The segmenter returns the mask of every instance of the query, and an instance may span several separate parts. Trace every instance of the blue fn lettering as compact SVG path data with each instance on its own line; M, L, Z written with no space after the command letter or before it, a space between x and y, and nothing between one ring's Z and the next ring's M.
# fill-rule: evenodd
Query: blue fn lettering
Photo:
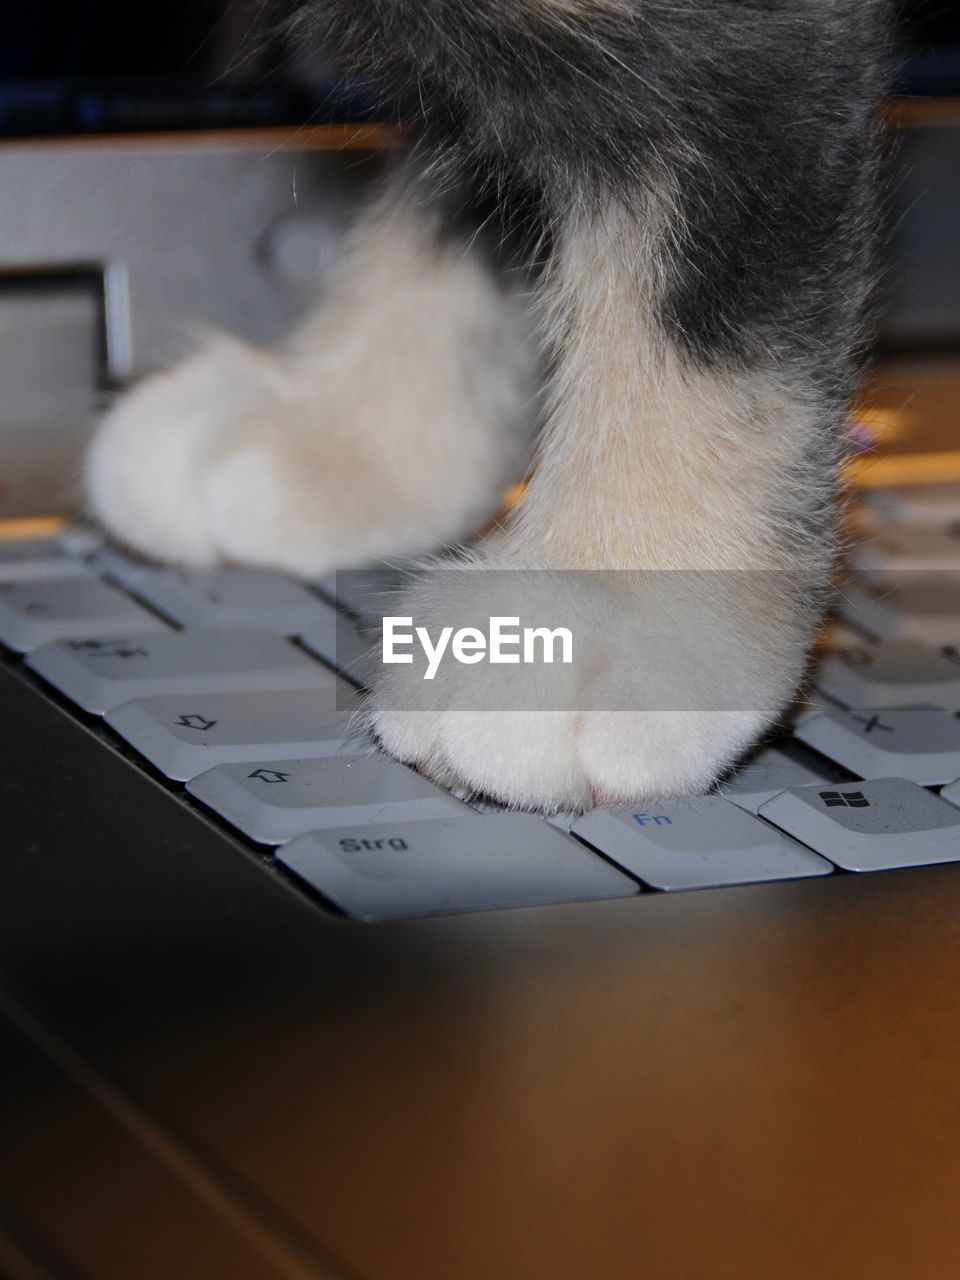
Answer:
M635 813L633 816L635 821L642 826L651 823L658 825L672 825L672 819L665 815L650 815L646 813Z

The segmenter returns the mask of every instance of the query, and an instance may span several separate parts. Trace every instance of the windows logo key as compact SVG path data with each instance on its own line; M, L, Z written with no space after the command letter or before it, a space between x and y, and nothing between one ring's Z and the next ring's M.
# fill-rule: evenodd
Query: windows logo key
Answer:
M870 802L860 791L842 792L834 790L818 792L819 797L827 807L838 807L861 808L870 807Z

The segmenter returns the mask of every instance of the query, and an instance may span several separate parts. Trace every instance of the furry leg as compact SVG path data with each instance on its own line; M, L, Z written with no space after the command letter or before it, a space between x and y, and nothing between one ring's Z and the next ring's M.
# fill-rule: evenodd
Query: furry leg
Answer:
M552 409L533 479L521 510L492 545L463 561L464 573L430 573L390 610L426 623L460 625L496 616L547 617L572 629L578 656L574 683L549 684L534 670L525 689L517 669L448 667L430 686L412 687L422 677L417 667L385 667L374 699L373 724L388 750L464 791L479 790L524 808L581 808L596 803L637 802L703 790L758 737L788 701L804 670L806 649L821 607L833 552L828 527L813 514L827 511L837 438L836 425L800 377L774 365L722 370L692 368L651 318L657 219L611 203L596 215L570 218L561 229L545 290L559 354ZM651 666L650 644L669 616L674 632L669 670ZM503 587L509 573L466 573L466 568L514 571L518 587ZM505 679L512 681L519 710L506 710ZM595 571L592 575L526 573L543 569Z
M311 575L380 557L408 555L468 536L492 513L521 462L537 389L536 356L522 297L510 294L491 272L482 252L450 233L437 200L408 171L400 171L361 216L329 294L293 340L278 351L259 351L230 339L219 339L180 366L145 381L119 402L101 425L87 457L86 486L91 510L119 539L148 554L197 567L228 558Z
M866 0L785 0L781 3L655 6L644 0L431 0L328 0L311 11L325 15L348 60L387 76L407 109L424 113L444 160L456 167L488 165L502 185L539 193L555 246L543 289L554 356L550 416L527 502L496 544L469 561L470 567L527 570L615 570L616 590L578 593L556 574L555 611L588 646L579 688L562 687L562 705L553 704L535 675L506 710L498 669L451 666L417 696L417 668L385 667L373 699L371 719L387 749L465 790L481 789L510 804L547 808L634 801L703 789L760 734L791 696L834 561L829 505L847 398L854 384L870 275L883 5ZM452 624L502 612L501 575L472 574L470 588L437 571L412 588L395 612ZM694 660L679 643L660 682L677 697L652 697L643 638L660 604L661 570L675 571L671 612L702 638Z

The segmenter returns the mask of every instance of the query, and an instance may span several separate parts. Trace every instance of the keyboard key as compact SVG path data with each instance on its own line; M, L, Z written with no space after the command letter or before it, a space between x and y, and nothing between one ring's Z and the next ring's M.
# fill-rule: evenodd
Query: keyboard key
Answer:
M360 685L368 685L370 673L378 659L379 637L363 633L354 620L330 607L327 615L314 627L300 635L299 640L304 647Z
M762 806L760 815L848 871L882 870L960 860L960 812L914 782L896 777L823 788L816 786L785 791Z
M574 824L571 832L653 888L672 891L824 875L832 871L830 864L719 796L702 796L673 801L646 811L627 808L597 809Z
M960 709L960 663L947 652L914 641L901 641L850 649L824 659L814 673L814 683L822 693L849 708L862 709L928 704L947 710Z
M421 820L472 813L468 806L405 767L379 754L367 758L301 759L269 759L216 767L186 783L188 791L256 842L277 845L316 828L331 828Z
M796 700L783 717L784 724L790 728L794 728L805 721L828 710L834 709L835 703L828 700L812 689L807 689L799 694Z
M6 583L55 577L91 576L94 572L85 562L67 553L57 538L41 539L0 539L0 583Z
M409 581L413 570L387 566L379 566L365 569L345 570L329 573L316 581L316 586L336 602L337 606L350 611L366 621L375 622L378 626L383 615L391 612L397 589Z
M838 611L845 620L860 631L881 640L914 640L933 645L960 643L960 575L951 573L915 573L890 581L851 582L843 588L838 601Z
M125 636L94 641L66 641L44 646L29 656L28 665L86 711L101 714L133 698L165 693L189 697L209 693L326 687L330 675L294 645L280 637L255 631L210 629L159 633L147 637Z
M956 807L960 807L960 778L957 778L948 785L943 787L940 792L941 797Z
M105 715L105 722L170 779L185 781L219 764L265 757L323 757L350 754L369 754L374 748L371 740L351 727L352 716L359 710L359 694L320 667L329 684L307 689L150 697L128 701Z
M379 826L349 826L309 833L279 849L276 860L355 919L374 921L443 913L541 905L550 903L633 896L639 891L637 885L574 840L530 815L511 814L487 817L475 816Z
M90 559L98 571L128 589L134 588L142 577L157 571L160 567L156 561L150 560L131 551L123 550L113 544L106 544L97 549Z
M167 630L163 621L114 588L94 577L59 577L0 584L0 641L18 652L28 652L48 642L66 637L96 638L117 634L136 636Z
M953 485L925 485L917 486L862 491L860 502L878 523L937 526L943 526L960 520L960 487Z
M849 712L833 711L807 721L796 729L796 737L861 778L902 777L923 785L940 785L960 776L960 720L938 708Z
M960 570L960 540L949 526L945 528L904 526L882 530L867 538L850 552L847 562L856 570L868 571L874 579L883 574L916 571Z
M279 573L253 569L226 567L205 571L146 568L131 560L129 568L114 559L114 575L151 605L180 625L186 627L238 626L273 631L283 635L294 635L320 624L332 608L297 582Z
M484 815L501 815L513 812L508 806L498 801L487 798L472 798L469 802L470 808L476 813ZM543 817L542 821L561 830L568 834L571 828L581 815L580 811L570 810L564 810L551 813Z
M761 804L783 790L809 783L833 780L827 772L818 772L781 751L774 748L765 748L757 753L729 777L718 784L718 792L728 800L749 812L756 814Z
M70 523L63 526L56 534L56 539L60 546L69 554L73 556L85 556L97 550L104 543L104 537L101 532L92 526L76 523Z

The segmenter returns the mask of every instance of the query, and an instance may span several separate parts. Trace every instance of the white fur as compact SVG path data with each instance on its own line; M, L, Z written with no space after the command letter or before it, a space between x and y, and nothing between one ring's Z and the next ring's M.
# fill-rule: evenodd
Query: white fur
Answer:
M462 666L448 656L431 681L422 680L422 663L381 669L369 720L388 750L463 793L480 792L510 805L545 810L642 801L705 790L724 766L743 752L780 708L802 669L802 644L771 659L766 649L775 638L761 620L756 626L740 616L753 605L751 575L614 571L590 574L518 569L510 556L492 550L463 560L460 568L434 568L389 605L390 612L408 615L437 635L444 624L483 627L489 617L519 617L522 625L565 625L573 634L574 662L570 665Z
M702 791L753 742L788 701L803 671L810 620L797 604L796 571L818 572L783 506L802 486L824 483L807 460L814 417L772 371L720 378L686 369L650 319L656 280L656 210L638 232L636 219L612 204L601 219L575 218L561 231L547 293L549 324L559 355L552 407L531 486L515 521L474 562L477 566L618 571L619 588L598 602L569 600L570 580L559 576L539 589L557 593L551 622L572 625L582 647L576 687L521 669L448 667L426 694L414 687L417 671L399 666L383 673L373 698L370 721L388 751L466 792L474 788L522 808L577 808ZM391 606L393 612L453 622L503 609L502 592L486 603L484 574L456 575L457 591L473 592L450 617L449 582L439 571ZM679 608L675 651L657 689L650 689L643 644L664 607L664 591ZM516 706L530 707L536 690L544 710L478 710L485 704L503 707L510 680L517 681ZM664 578L657 570L679 571L671 588ZM697 639L685 655L684 636Z
M471 535L493 513L528 444L525 428L535 416L536 356L522 299L506 294L473 252L442 238L434 215L418 206L416 192L393 192L362 219L325 302L286 347L274 353L256 351L236 341L218 340L178 368L148 380L123 399L102 424L87 458L86 482L91 510L120 540L151 555L197 566L233 559L310 574L435 547Z
M242 422L274 414L284 394L284 374L275 358L232 340L221 338L171 371L154 376L126 395L100 425L87 455L85 473L88 508L117 536L131 546L158 557L195 566L208 566L218 559L206 518L204 484Z
M704 790L788 701L802 671L809 622L767 576L742 571L793 569L806 548L789 519L790 493L820 481L806 460L814 416L770 369L721 378L686 368L652 321L663 210L652 201L641 232L637 214L611 204L602 217L573 216L556 231L556 253L544 290L557 367L538 469L518 515L471 563L482 566L623 571L616 590L595 594L564 577L537 577L548 606L566 613L587 650L576 671L543 686L528 669L514 676L516 701L504 704L501 672L449 666L424 694L409 667L386 669L374 688L368 717L387 750L462 790L487 792L506 804L550 810ZM198 565L225 555L306 573L437 545L470 531L491 506L516 454L517 425L527 405L532 361L518 327L518 313L468 254L439 246L429 216L403 200L374 210L362 226L329 300L290 348L274 357L224 343L134 393L105 423L90 455L89 488L93 507L113 531L135 546ZM391 612L462 625L489 616L492 578L482 572L451 579L434 572L394 603ZM643 570L677 570L679 634L699 637L691 653L676 645L666 670L651 667L648 637L661 583Z

